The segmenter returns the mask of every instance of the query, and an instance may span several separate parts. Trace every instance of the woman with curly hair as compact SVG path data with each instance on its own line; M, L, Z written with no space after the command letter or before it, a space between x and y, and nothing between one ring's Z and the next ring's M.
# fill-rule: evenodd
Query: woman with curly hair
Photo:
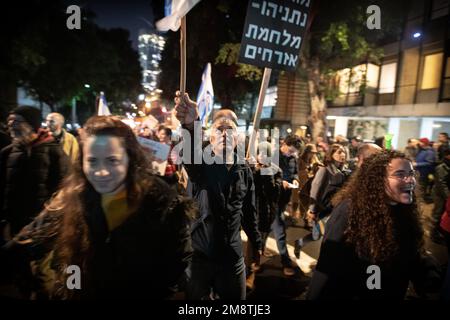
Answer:
M404 299L410 279L414 283L416 291L421 295L429 289L437 291L440 281L436 267L431 258L426 256L423 247L423 232L414 193L416 182L415 173L411 161L402 153L394 151L384 151L367 158L347 184L336 195L332 200L334 209L328 222L317 266L309 288L308 298L313 300L318 299ZM379 282L370 277L373 273L371 265L378 267L380 272Z
M83 140L78 161L58 192L49 202L42 213L3 248L11 266L19 266L21 262L32 262L36 277L32 278L35 284L40 297L56 299L129 298L167 298L186 268L192 252L189 228L189 217L192 211L191 203L175 195L166 183L152 173L144 154L132 130L115 117L96 116L89 119L85 126L86 138ZM69 285L71 273L78 267L80 271L81 281Z

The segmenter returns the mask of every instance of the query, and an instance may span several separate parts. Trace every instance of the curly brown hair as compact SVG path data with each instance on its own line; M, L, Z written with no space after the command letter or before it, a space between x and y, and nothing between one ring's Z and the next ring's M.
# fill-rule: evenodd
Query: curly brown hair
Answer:
M83 157L83 144L81 143L78 161L73 166L69 175L63 182L60 190L49 202L45 209L49 214L60 215L59 223L56 231L57 235L54 250L54 258L56 262L56 278L53 295L57 298L75 298L75 290L67 290L65 283L68 276L65 271L67 265L77 265L83 270L82 287L89 281L89 260L91 253L91 241L85 215L88 208L95 208L101 201L101 195L97 193L87 179L82 169ZM154 181L154 177L148 161L131 128L115 117L107 116L94 116L87 120L84 128L87 136L109 135L121 138L124 147L129 158L128 170L125 182L127 191L127 199L129 207L137 208L146 194L150 192L158 195Z
M392 160L398 158L408 160L403 153L395 151L383 151L366 159L362 165L354 174L348 182L333 198L332 202L335 207L344 201L348 201L349 205L348 218L348 224L344 234L347 243L354 247L358 257L368 260L373 263L388 263L401 251L410 255L415 255L423 249L423 231L415 195L412 203L408 205L400 204L396 205L395 213L389 204L386 191L387 167Z

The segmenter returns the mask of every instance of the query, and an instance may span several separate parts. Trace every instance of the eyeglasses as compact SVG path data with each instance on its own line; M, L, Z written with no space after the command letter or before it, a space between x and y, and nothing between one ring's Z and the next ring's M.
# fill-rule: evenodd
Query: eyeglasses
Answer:
M225 132L230 133L228 132L233 132L234 134L234 130L235 131L233 127L229 126L219 126L221 127L214 128L214 133L217 135L221 135ZM228 131L229 130L231 131Z
M400 171L402 172L396 172L393 174L389 176L389 177L404 181L408 178L416 178L417 171L404 172Z

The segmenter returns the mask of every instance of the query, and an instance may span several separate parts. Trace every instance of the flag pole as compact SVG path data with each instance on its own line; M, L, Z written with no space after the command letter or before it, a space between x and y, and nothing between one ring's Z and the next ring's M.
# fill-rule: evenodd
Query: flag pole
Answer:
M248 159L253 155L254 146L256 138L260 123L261 116L263 105L265 98L266 91L268 87L272 69L270 68L265 68L264 71L260 91L258 99L257 108L254 117L253 126L253 130L250 139L249 145L247 151L246 158Z
M180 58L181 62L180 71L180 89L181 93L185 93L186 79L186 16L184 16L181 20L180 41Z

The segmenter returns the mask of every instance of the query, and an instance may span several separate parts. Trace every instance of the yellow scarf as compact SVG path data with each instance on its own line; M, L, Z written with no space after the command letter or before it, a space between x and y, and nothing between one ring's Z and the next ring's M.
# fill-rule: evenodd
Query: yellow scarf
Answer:
M109 194L102 194L102 206L108 226L109 231L113 230L119 226L130 216L133 211L129 207L127 201L127 192L125 188L123 190L111 195Z

